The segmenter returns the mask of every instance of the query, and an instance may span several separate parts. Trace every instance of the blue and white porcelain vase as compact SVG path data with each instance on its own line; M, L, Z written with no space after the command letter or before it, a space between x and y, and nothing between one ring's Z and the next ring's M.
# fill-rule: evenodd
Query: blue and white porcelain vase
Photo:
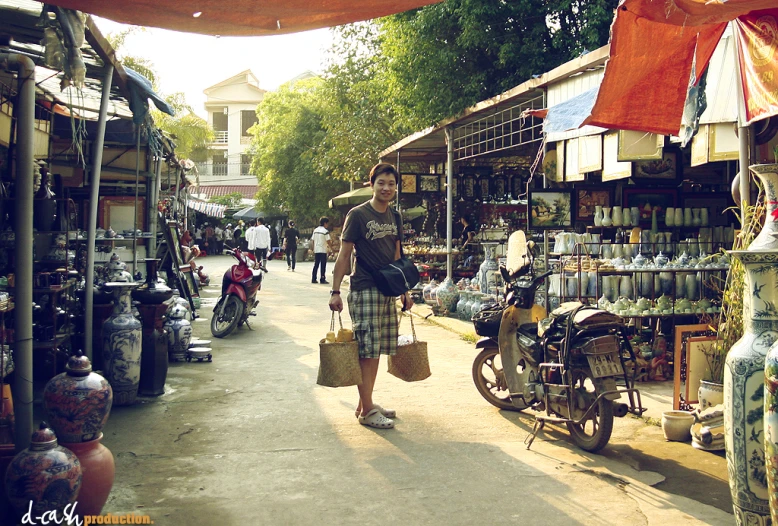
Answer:
M451 278L446 278L437 290L437 297L438 305L447 309L450 314L456 311L457 303L459 299L459 293L458 289Z
M499 265L496 259L495 252L497 243L482 243L485 252L483 263L480 265L479 274L480 291L485 294L497 294L496 278L493 273L499 270Z
M191 323L186 318L187 311L183 306L175 305L169 310L168 319L164 324L164 328L168 331L168 356L171 361L184 360L191 341L192 331Z
M104 287L113 292L115 300L112 314L103 324L103 367L105 376L111 385L114 397L114 405L132 405L136 400L140 376L141 349L142 335L142 323L133 315L132 308L131 290L137 287L140 283L116 282L107 282Z
M725 442L730 486L736 524L743 525L765 526L770 523L769 497L765 454L764 397L765 359L768 351L778 338L778 314L774 306L778 300L778 290L773 286L778 278L778 206L778 172L775 165L755 165L750 170L761 180L765 195L765 223L760 233L746 250L729 252L744 264L746 272L745 291L757 291L752 294L744 294L744 335L728 352L724 374L724 402Z

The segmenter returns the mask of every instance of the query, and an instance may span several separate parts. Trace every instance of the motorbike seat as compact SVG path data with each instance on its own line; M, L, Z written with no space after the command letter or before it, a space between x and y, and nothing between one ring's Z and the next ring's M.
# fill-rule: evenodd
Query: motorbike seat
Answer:
M537 323L527 323L522 325L518 328L518 332L534 340L538 339L538 328Z

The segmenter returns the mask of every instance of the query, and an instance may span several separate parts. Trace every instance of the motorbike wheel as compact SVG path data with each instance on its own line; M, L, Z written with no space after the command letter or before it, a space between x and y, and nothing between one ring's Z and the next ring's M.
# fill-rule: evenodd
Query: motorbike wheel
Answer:
M580 425L570 423L566 424L573 440L581 449L591 452L597 452L607 445L612 433L614 417L612 402L605 398L601 398L593 412L593 416ZM576 391L585 390L588 397L595 399L598 395L590 374L582 370L577 370L573 373L573 386Z
M472 368L472 374L475 385L480 394L491 404L500 409L516 411L520 411L528 407L522 403L523 407L517 407L512 403L503 369L500 355L497 347L487 347L480 352L475 359Z
M225 302L223 312L220 316L221 309L218 305L216 311L211 319L211 331L213 335L218 338L223 338L227 336L236 329L243 318L244 308L244 303L236 296L232 294L221 300Z

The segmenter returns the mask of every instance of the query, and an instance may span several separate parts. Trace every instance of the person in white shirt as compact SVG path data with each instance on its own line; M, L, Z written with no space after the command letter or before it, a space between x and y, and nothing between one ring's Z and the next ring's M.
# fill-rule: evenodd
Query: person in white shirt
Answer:
M263 267L266 267L268 250L270 247L271 238L269 229L265 226L263 218L259 218L257 221L257 225L252 233L255 240L255 258L262 263Z
M255 254L256 244L254 234L256 227L253 223L245 231L244 238L246 245L247 251L252 254Z
M329 218L323 216L320 220L320 226L315 229L312 234L313 250L315 256L315 260L312 275L312 283L317 283L316 278L318 268L321 266L320 274L321 278L318 283L325 284L329 283L326 279L326 270L327 256L330 245L330 236L327 228L329 223Z
M216 254L222 255L224 246L224 232L221 227L222 226L217 222L214 232L214 236L216 247Z

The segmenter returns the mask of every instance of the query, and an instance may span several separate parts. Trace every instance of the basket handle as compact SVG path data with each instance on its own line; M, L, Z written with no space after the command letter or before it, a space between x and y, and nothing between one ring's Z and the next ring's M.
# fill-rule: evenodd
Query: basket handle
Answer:
M333 332L335 331L335 311L331 311L331 316L330 331ZM339 325L340 325L340 329L343 329L343 326L340 312L337 312Z
M415 343L418 341L413 320L413 315L409 314L408 315L410 322L412 331L413 341ZM400 316L398 322L398 334L399 332L399 327L402 320L405 316L404 311L401 311Z

